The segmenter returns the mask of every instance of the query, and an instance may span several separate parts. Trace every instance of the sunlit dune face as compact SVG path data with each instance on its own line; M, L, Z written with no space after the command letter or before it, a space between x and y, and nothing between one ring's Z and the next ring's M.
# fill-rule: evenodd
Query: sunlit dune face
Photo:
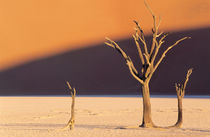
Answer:
M151 30L152 24L152 18L147 9L145 8L143 0L132 0L128 1L116 0L87 0L79 0L75 1L71 0L20 0L16 1L6 0L0 2L0 69L4 69L38 58L51 55L68 50L80 48L93 45L96 43L103 42L105 35L117 39L128 37L133 31L134 25L132 21L134 20L138 20L147 33ZM150 0L149 3L154 12L162 17L162 24L161 29L166 30L178 30L195 28L206 27L210 27L210 1L208 0L197 1L187 0Z

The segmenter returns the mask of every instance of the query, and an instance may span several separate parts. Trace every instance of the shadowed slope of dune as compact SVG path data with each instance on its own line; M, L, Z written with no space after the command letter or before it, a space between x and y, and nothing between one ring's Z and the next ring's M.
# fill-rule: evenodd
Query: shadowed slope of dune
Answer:
M73 51L67 51L64 53L34 61L0 72L0 95L59 95L68 94L65 90L65 81L67 80L78 89L78 94L140 94L140 86L134 78L130 74L121 56L111 48L107 47L102 43L91 47ZM209 82L210 66L209 62L210 56L210 28L201 28L203 29L192 30L181 32L175 32L170 35L166 43L170 45L176 40L184 36L189 36L193 39L186 40L169 52L155 73L150 84L151 88L151 94L175 94L175 90L174 83L184 80L185 74L188 68L193 67L194 69L187 88L187 94L210 94L209 90L210 86ZM134 41L131 39L126 39L118 42L137 63L139 62ZM146 39L151 40L150 35ZM163 45L163 49L167 47L167 45Z

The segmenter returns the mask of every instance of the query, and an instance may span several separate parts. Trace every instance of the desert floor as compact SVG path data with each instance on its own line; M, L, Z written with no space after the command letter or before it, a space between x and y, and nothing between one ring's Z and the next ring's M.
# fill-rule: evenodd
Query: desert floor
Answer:
M0 137L65 137L69 136L74 137L210 137L210 99L184 98L183 102L184 112L184 121L182 129L148 129L142 128L132 129L120 129L120 127L133 126L137 126L141 123L142 115L142 99L139 97L76 97L76 118L75 129L71 131L67 130L58 130L63 128L70 118L70 113L71 97L0 97ZM176 98L165 98L157 97L151 99L153 120L156 125L167 126L174 124L177 119L177 102Z

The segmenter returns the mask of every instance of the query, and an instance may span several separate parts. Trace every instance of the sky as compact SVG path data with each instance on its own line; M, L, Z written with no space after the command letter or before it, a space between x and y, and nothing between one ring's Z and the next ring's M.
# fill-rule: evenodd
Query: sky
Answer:
M113 39L120 39L129 38L134 31L134 25L133 20L137 20L148 35L151 31L152 23L152 18L145 6L143 0L95 0L17 0L0 0L0 70L4 70L34 60L58 54L66 51L84 48L95 44L104 42L106 36L107 36ZM157 16L161 16L162 22L160 29L164 31L177 31L201 28L210 27L210 0L148 0L149 4Z

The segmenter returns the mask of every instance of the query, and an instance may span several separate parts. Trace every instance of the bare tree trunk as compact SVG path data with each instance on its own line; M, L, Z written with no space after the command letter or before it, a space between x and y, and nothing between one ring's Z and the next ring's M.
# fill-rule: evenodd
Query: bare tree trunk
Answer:
M67 84L71 92L72 99L71 108L71 117L67 124L63 129L64 130L68 128L71 130L75 129L74 128L75 120L75 103L76 89L71 87L68 81L67 80Z
M74 129L75 117L75 106L74 108L75 104L75 95L73 95L72 98L71 111L71 117L69 121L68 122L67 127L71 128L70 129L70 130Z
M142 125L141 123L140 127L154 127L154 125L152 121L151 110L150 96L149 89L149 83L145 83L142 85L142 89L143 103L143 116Z
M183 116L182 103L182 97L178 97L178 119L175 125L173 126L177 127L181 127L181 126L183 122Z
M171 127L175 127L180 128L182 126L183 120L183 112L182 105L182 101L184 97L186 85L187 85L189 78L192 73L192 68L188 70L184 84L175 84L177 94L178 104L178 118L176 124L173 126Z

